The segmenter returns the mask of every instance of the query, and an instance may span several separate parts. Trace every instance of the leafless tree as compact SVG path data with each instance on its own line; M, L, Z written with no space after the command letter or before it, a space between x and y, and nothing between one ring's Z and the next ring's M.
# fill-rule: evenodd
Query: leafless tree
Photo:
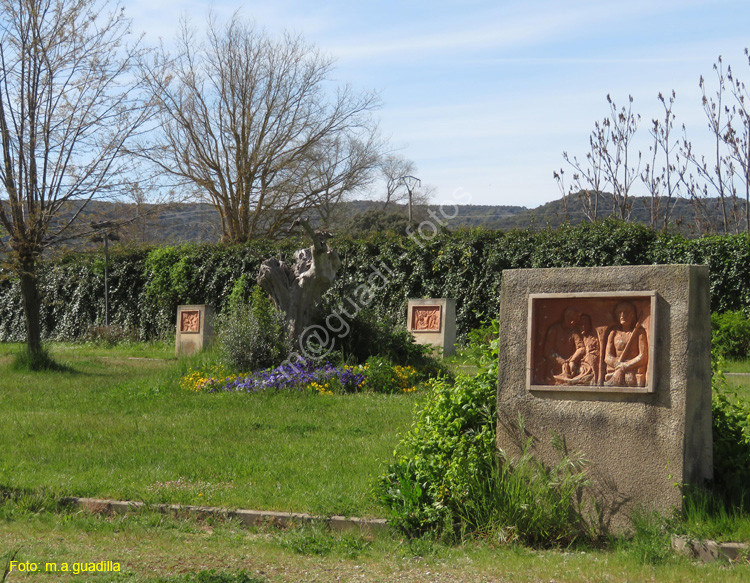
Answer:
M672 110L677 95L673 90L669 98L665 98L663 94L659 93L658 98L664 109L664 117L652 119L652 125L650 132L654 142L650 147L650 160L641 174L641 178L650 195L648 204L651 228L658 229L660 223L663 230L667 228L672 210L677 201L680 187L685 178L687 170L685 162L678 152L679 143L673 136L675 116Z
M380 178L382 182L382 188L375 193L376 199L382 202L382 209L393 212L394 207L403 205L405 208L409 203L409 191L411 187L411 202L413 210L413 220L420 220L426 215L424 209L434 197L435 187L428 184L422 184L421 181L407 184L408 177L413 177L418 173L416 165L413 161L409 160L398 154L387 154L381 158L378 168Z
M396 154L389 154L383 157L379 168L380 174L385 186L382 199L384 209L393 204L401 204L408 201L408 191L402 177L416 174L416 167L414 162Z
M710 229L710 199L716 196L721 212L721 229L716 229L728 234L732 229L733 217L736 213L736 194L733 187L733 164L730 156L726 151L726 137L730 131L733 113L724 103L725 98L727 77L723 66L723 60L721 55L713 66L717 79L717 87L713 96L709 96L705 78L701 76L699 82L702 93L702 105L706 115L713 142L713 151L708 161L704 155L699 155L693 151L691 142L684 136L680 153L689 163L695 174L690 173L684 183L698 213L705 215L707 223L703 230Z
M25 316L27 347L33 358L41 355L40 298L37 277L42 250L69 234L87 202L94 197L115 194L122 185L124 168L120 161L125 142L141 127L148 114L148 106L132 69L143 53L138 43L126 45L129 23L119 6L94 0L0 0L0 137L3 157L0 173L7 200L0 200L0 222L7 232L8 240L3 244L10 268L19 276Z
M563 154L564 160L574 169L573 180L569 190L569 194L577 193L582 203L585 216L592 222L599 218L599 199L606 189L611 189L612 214L624 220L629 220L632 209L630 191L639 174L641 158L641 152L634 153L632 141L637 129L640 116L632 112L633 98L629 97L628 106L619 109L608 94L607 99L611 113L601 121L597 121L589 139L590 149L583 162L565 152ZM563 174L555 171L553 175L561 187ZM632 157L637 158L634 164Z
M299 37L286 34L276 41L236 14L224 27L210 16L205 41L200 42L187 23L183 22L176 57L170 58L163 50L157 63L148 68L148 78L160 101L160 133L151 143L142 144L142 154L175 180L190 187L197 197L211 202L221 214L224 241L242 242L255 237L279 237L286 233L294 221L318 209L329 215L328 206L367 183L378 154L378 142L372 112L379 104L375 94L354 92L349 86L335 87L328 81L333 62Z
M610 115L595 124L595 138L592 142L592 147L596 152L596 157L602 161L602 169L606 182L612 186L613 213L623 220L628 220L632 211L632 206L629 197L632 186L639 176L641 157L641 152L633 153L632 144L641 116L632 112L633 97L629 96L628 105L618 109L611 97L607 94L607 100L610 106Z
M591 222L596 222L599 217L599 201L607 185L603 170L602 149L595 146L595 142L598 138L599 127L589 136L590 150L586 155L585 162L579 161L577 157L570 156L567 152L563 152L563 158L573 169L572 181L566 197L563 168L558 172L554 172L553 175L566 201L566 213L567 211L567 199L575 193L581 203L584 216Z
M735 77L732 73L731 68L727 70L727 79L731 87L731 92L735 100L731 110L732 116L727 125L727 130L723 138L729 149L729 156L733 163L733 169L737 174L744 192L745 204L744 214L745 230L750 231L750 95L744 82ZM745 55L750 64L750 51L746 47Z

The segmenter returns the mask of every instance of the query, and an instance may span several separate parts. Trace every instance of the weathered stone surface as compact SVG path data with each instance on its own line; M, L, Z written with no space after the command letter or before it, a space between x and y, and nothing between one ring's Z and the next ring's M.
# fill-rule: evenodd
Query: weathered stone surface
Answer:
M500 319L498 406L498 447L518 456L522 441L517 422L519 415L524 419L526 436L533 436L534 453L550 466L560 459L550 442L555 434L564 438L568 452L582 452L589 462L588 471L594 483L588 496L595 496L600 506L599 521L602 528L615 531L627 528L631 511L637 506L666 512L682 505L680 483L698 484L712 477L710 328L708 268L704 266L671 265L588 268L508 270L503 272ZM529 295L549 293L588 295L599 292L613 295L652 292L656 295L653 346L654 375L651 392L630 392L607 390L597 387L561 386L545 391L528 384L531 370L529 343Z

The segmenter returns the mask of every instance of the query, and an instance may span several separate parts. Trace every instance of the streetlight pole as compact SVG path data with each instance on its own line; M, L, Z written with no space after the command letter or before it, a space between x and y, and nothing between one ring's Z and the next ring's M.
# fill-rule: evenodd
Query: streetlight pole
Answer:
M110 230L116 225L109 221L98 223L91 223L91 227L102 234L91 237L91 241L96 242L104 242L105 258L104 284L105 290L105 326L109 327L110 323L109 308L108 262L109 258L108 241L118 241L120 236Z
M415 177L410 175L403 176L399 179L406 187L409 195L408 202L408 221L411 226L413 221L412 200L413 189L418 186L421 186L421 180Z

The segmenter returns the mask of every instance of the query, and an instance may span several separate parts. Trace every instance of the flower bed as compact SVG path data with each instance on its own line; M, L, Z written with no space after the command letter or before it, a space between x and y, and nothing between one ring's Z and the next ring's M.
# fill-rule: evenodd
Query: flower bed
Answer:
M383 359L373 358L363 365L347 366L335 366L330 363L320 364L313 361L302 361L296 364L285 364L278 367L245 374L229 374L220 366L214 367L208 371L194 370L182 377L180 385L183 389L198 392L231 392L254 393L269 390L290 390L309 391L327 395L367 391L383 393L410 392L415 391L420 375L413 367L394 366Z

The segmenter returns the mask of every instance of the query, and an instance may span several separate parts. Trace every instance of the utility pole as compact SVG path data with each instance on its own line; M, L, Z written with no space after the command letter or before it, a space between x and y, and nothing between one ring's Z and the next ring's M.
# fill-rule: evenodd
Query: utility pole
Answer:
M109 306L108 264L109 262L108 241L120 241L119 235L113 231L115 224L109 221L97 223L90 223L91 227L100 234L91 237L91 242L104 242L105 258L105 275L104 279L105 287L105 326L110 326Z
M411 226L413 221L412 200L413 189L418 186L421 186L421 180L415 177L410 175L403 176L399 179L406 187L409 195L408 202L408 221Z

